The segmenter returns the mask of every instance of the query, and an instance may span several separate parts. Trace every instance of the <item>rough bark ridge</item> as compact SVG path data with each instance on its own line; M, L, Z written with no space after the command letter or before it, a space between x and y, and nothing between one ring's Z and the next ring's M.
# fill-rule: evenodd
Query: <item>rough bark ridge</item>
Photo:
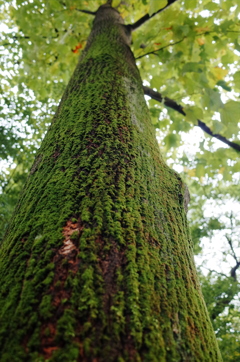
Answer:
M18 361L79 361L83 362L140 361L162 362L167 361L221 361L220 355L198 283L194 266L184 207L184 187L179 176L165 165L160 155L142 91L142 83L129 46L130 36L117 11L106 5L98 10L86 49L69 83L50 128L39 151L18 205L1 251L0 270L1 279L0 310L0 332L1 362Z

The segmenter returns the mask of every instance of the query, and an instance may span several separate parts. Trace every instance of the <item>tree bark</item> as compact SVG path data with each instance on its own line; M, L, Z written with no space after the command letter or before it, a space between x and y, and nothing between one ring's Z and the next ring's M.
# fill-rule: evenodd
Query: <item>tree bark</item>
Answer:
M0 312L0 341L2 362L17 361L79 361L83 362L140 361L162 362L167 361L222 361L197 279L184 206L184 196L185 188L179 176L166 165L161 157L143 94L141 79L129 46L130 35L118 12L106 4L97 11L92 30L86 48L68 85L49 130L37 155L1 249L0 272L1 277Z

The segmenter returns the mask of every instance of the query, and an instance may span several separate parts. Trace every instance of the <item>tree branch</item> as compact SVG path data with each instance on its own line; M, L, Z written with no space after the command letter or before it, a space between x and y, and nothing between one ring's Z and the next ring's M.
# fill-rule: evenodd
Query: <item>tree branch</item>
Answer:
M237 272L237 270L240 266L240 262L237 262L235 266L231 269L230 274L232 278L234 278L235 281L237 281L236 270Z
M228 235L225 235L225 236L227 240L229 245L232 252L232 255L236 262L236 265L231 269L230 273L231 277L233 277L236 282L237 280L236 272L237 270L240 266L240 262L237 257L235 251L233 247L232 240Z
M144 94L161 103L165 103L163 104L168 107L173 109L179 113L185 116L187 115L184 111L182 106L178 104L173 100L167 97L163 97L159 92L155 91L149 87L143 86ZM214 134L211 130L205 123L200 120L197 120L198 122L197 126L201 128L204 132L213 137L221 141L237 151L240 152L240 145L234 142L230 141L225 137L219 134Z
M237 264L239 262L233 247L231 238L227 235L225 235L226 238L233 254L233 257L235 260Z
M133 31L140 27L143 24L147 21L149 20L156 15L164 10L172 4L178 0L168 0L168 2L166 6L160 9L156 12L151 15L151 16L148 14L145 15L136 22L133 24L129 24L128 26L131 31Z

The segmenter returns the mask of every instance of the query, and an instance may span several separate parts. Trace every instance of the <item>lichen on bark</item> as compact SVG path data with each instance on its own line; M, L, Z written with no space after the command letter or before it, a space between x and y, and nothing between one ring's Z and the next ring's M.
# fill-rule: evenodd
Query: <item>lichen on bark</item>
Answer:
M15 361L149 361L153 362L178 361L222 361L199 286L193 261L192 249L184 207L184 186L178 174L167 167L160 154L143 94L141 79L129 46L130 34L117 11L106 4L98 9L86 48L68 85L49 130L37 155L1 249L0 268L1 282L0 309L1 313L0 334L0 344L2 348L2 362Z

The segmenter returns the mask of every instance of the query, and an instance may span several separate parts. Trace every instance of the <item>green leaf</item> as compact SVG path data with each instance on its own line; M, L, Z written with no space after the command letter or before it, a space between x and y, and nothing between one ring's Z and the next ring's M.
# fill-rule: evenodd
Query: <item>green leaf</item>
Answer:
M186 9L191 10L195 8L197 4L197 0L190 0L186 1L184 5Z
M231 123L237 124L238 121L239 123L240 117L240 103L232 100L229 100L220 111L221 118L222 122L226 125L228 125Z
M219 9L219 5L218 4L211 1L204 5L204 9L211 11L217 10Z
M156 88L158 91L160 88L163 84L162 77L156 76L152 78L150 84L152 88Z
M224 125L222 123L216 120L214 120L212 121L212 125L211 129L215 135L216 134L221 133L222 129L223 131Z
M149 109L150 112L152 117L157 118L159 117L160 109L155 107L153 107Z
M217 90L211 89L209 89L209 88L205 90L205 93L203 97L203 106L208 108L213 111L217 111L224 106L219 93Z
M149 14L150 16L155 13L159 10L165 7L168 3L168 1L166 0L150 0L149 10Z
M169 134L164 138L164 142L165 144L167 149L169 149L176 146L178 143L179 145L179 139L180 139L179 135L175 134Z
M52 9L57 10L63 10L63 6L61 4L58 0L49 0L49 4Z
M183 74L189 72L194 72L201 73L202 71L202 66L198 63L192 62L188 62L190 63L186 63L183 67L182 70Z
M186 114L186 121L187 121L195 125L198 123L198 119L201 119L203 115L203 112L201 108L197 107L186 106L185 105L184 110Z
M227 52L223 57L222 55L221 61L223 65L227 65L234 62L234 54L231 52Z
M184 35L187 35L188 34L190 29L189 26L190 25L185 24L181 26L179 26L179 28L180 32Z

